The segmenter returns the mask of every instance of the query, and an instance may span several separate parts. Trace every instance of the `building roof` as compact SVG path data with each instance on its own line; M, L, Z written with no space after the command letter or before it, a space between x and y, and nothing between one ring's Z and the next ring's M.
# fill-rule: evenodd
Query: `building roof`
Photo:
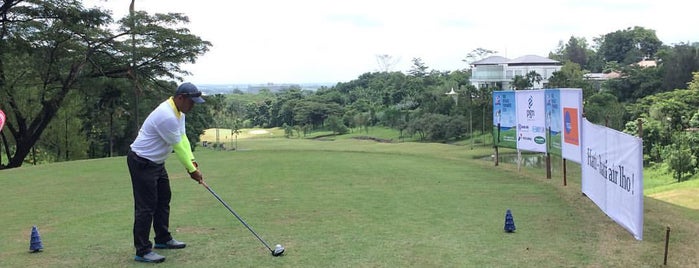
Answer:
M657 65L656 61L654 60L647 60L645 59L641 61L637 63L635 63L641 67L656 67Z
M596 80L605 80L617 78L621 77L621 74L617 72L611 72L609 73L588 73L583 75L583 76L585 79Z
M493 65L504 64L509 63L510 59L504 57L498 56L491 56L471 63L471 65Z
M522 65L525 64L560 64L560 62L558 61L543 57L535 55L524 55L526 56L519 57L509 61L508 64Z

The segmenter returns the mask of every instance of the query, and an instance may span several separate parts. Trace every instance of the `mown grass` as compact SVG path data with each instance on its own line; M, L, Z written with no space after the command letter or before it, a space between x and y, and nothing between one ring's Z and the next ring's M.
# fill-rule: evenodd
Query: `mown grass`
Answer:
M189 179L175 160L168 161L173 192L171 230L176 238L188 242L187 249L174 251L158 250L169 258L165 265L176 267L534 267L649 267L662 266L665 228L672 226L671 251L668 262L673 267L689 267L698 265L699 212L646 197L644 241L638 241L607 217L590 201L580 194L579 174L574 164L569 166L568 186L562 187L560 169L555 169L552 179L546 179L542 169L517 169L515 165L503 163L497 167L482 158L491 154L492 148L418 143L379 143L367 140L345 139L322 140L271 138L255 138L239 141L240 151L199 149L195 152L208 184L244 218L270 244L283 244L287 249L285 256L276 259L206 190ZM131 187L124 156L105 159L69 162L0 171L0 195L4 197L0 210L0 267L117 267L144 266L133 261L131 228L133 219ZM45 249L42 253L28 254L31 225L39 227ZM507 208L512 210L518 231L511 234L503 233L504 215Z

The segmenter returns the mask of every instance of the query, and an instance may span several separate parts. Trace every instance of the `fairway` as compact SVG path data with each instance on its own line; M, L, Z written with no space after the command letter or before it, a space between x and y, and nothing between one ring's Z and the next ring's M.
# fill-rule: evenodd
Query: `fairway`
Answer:
M662 266L663 229L669 224L674 226L673 257L668 262L677 266L697 265L696 243L697 211L671 205L646 198L646 241L637 241L580 194L579 178L571 176L568 187L562 187L560 179L544 179L544 170L520 170L507 163L497 167L481 158L492 153L490 148L469 149L462 146L414 143L381 143L348 139L324 141L276 138L239 141L239 151L221 151L199 148L195 152L207 184L272 246L282 244L287 249L284 256L275 258L252 234L203 187L190 180L173 156L167 163L173 192L170 227L175 238L189 244L184 250L155 250L167 257L167 267L564 267ZM0 209L0 267L117 267L144 266L133 261L132 235L133 205L130 182L124 156L104 159L59 163L0 171L0 195L4 197ZM38 225L45 250L40 253L27 253L32 225ZM503 232L506 209L512 211L517 230L513 233Z

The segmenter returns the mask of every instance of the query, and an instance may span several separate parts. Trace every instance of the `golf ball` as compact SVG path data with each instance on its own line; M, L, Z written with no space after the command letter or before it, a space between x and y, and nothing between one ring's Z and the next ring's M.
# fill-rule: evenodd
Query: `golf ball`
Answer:
M277 243L276 248L281 248L282 247L279 243L278 245Z

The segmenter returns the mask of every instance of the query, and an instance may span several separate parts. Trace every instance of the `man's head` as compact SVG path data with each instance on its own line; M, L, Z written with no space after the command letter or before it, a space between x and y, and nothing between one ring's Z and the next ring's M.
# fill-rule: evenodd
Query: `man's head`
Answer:
M187 82L180 85L177 89L174 98L175 103L178 109L182 112L186 113L190 111L193 107L195 103L205 103L204 99L201 97L202 93L196 86L191 83Z

